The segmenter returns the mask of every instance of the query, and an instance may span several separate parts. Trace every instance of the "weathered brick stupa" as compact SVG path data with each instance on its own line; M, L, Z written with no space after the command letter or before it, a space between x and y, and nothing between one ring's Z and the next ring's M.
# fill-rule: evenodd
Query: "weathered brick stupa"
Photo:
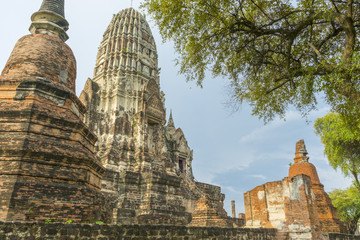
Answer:
M69 25L64 16L64 0L44 0L39 11L32 15L31 34L23 37L17 42L5 67L0 77L0 221L37 221L48 219L55 221L71 220L75 222L85 221L89 222L99 220L100 207L105 205L99 202L102 198L100 190L102 176L105 170L93 152L94 145L97 139L82 121L85 110L84 106L75 95L76 62L70 47L64 43L68 38L66 31Z
M227 217L223 207L224 196L216 186L195 182L192 171L193 152L189 147L182 130L176 128L171 114L167 127L166 124L166 112L164 104L164 94L160 89L158 58L155 42L148 24L144 17L136 10L130 8L121 11L113 17L110 24L106 30L99 48L93 78L88 79L80 98L88 110L85 116L85 122L98 137L95 149L98 156L107 170L102 183L103 191L114 201L113 222L121 224L132 223L148 223L187 224L191 219L191 214L195 209L197 201L203 193L208 194L213 208L217 210L220 217Z
M295 163L290 166L289 172L289 176L280 181L266 183L253 189L244 194L246 223L246 227L253 227L258 228L262 227L271 228L276 228L283 232L287 232L296 239L322 239L321 232L344 232L345 230L337 215L336 209L332 204L330 199L324 190L324 186L320 182L315 166L308 162L307 151L303 140L296 142Z
M289 169L289 177L291 178L297 175L302 174L309 176L311 180L313 193L314 192L317 211L322 231L325 232L344 232L345 228L339 219L336 208L332 204L331 200L327 194L324 189L324 185L320 183L316 168L313 164L308 161L307 152L304 142L304 140L299 140L296 145L296 151L294 160L296 164L292 164Z

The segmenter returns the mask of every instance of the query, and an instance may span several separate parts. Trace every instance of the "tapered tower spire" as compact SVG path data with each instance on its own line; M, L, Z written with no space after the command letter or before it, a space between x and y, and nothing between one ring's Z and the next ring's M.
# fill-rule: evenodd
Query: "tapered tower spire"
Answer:
M66 32L68 29L69 24L65 18L64 9L64 0L43 0L42 4L39 11L34 13L31 18L32 23L29 29L31 33L42 33L55 34L59 36L64 42L69 38Z
M175 128L175 126L172 114L172 109L170 112L169 122L168 120L168 125L166 126L170 127Z

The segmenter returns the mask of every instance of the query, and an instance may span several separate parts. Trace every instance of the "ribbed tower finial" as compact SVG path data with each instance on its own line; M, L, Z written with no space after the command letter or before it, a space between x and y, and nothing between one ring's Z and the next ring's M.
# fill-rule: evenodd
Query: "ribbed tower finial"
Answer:
M135 87L139 86L140 88L151 79L153 79L160 85L159 79L158 56L155 41L148 23L143 15L139 12L132 8L128 8L121 11L113 17L110 24L104 34L103 39L100 45L94 71L94 79L102 78L106 79L112 76L113 80L108 79L104 82L112 82L116 85L114 81L117 81L125 76L128 80L130 76L132 76L131 85Z
M43 0L42 4L39 11L34 13L31 18L32 23L29 29L31 33L46 33L55 34L59 36L64 42L69 38L66 32L68 30L69 24L65 18L64 9L64 4L65 6L64 0Z
M65 18L64 11L64 0L44 0L41 6L39 11L46 11L53 12Z

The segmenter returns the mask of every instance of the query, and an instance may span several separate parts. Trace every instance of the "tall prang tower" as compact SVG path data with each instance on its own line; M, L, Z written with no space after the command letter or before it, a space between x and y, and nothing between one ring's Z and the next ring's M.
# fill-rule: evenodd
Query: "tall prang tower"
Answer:
M97 136L98 140L95 147L95 151L106 169L106 173L102 182L102 191L113 200L113 223L124 224L130 223L167 224L178 224L183 225L189 223L191 219L191 215L202 192L208 193L212 197L211 201L221 215L226 215L223 206L224 195L220 191L219 187L195 182L192 172L192 162L193 154L181 129L176 129L171 115L169 125L165 126L166 120L165 99L160 87L158 60L156 45L149 26L144 16L132 8L127 8L114 15L103 36L97 55L93 79L88 78L80 98L88 110L84 121Z
M104 168L94 153L94 145L97 138L82 121L85 111L85 107L75 95L76 63L74 56L69 46L65 42L68 38L66 32L68 25L64 13L64 0L44 0L39 11L33 14L31 18L30 34L21 38L15 46L0 77L0 221L42 221L46 219L54 219L58 221L90 222L100 220L101 208L106 205L100 190Z
M85 118L85 122L96 134L99 138L96 148L103 163L109 168L123 170L130 170L163 169L164 167L160 161L149 163L149 156L158 160L164 157L161 150L162 146L155 145L152 138L161 138L165 136L158 136L157 131L166 123L165 116L164 99L159 87L158 66L156 46L147 22L141 14L133 9L127 9L114 16L103 37L97 56L93 79L87 81L85 88L80 97L89 110ZM126 162L122 160L115 162L111 160L114 155L122 155L122 159L127 158ZM133 155L135 149L137 156ZM136 134L137 140L133 139Z

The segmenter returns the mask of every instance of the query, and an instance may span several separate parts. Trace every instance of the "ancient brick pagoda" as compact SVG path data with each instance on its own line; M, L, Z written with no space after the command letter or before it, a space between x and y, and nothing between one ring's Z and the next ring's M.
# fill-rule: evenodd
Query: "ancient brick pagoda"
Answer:
M304 142L304 140L299 140L296 145L296 151L294 160L296 164L292 164L289 169L289 179L297 175L302 174L309 176L311 181L312 189L315 196L315 200L318 217L320 222L321 230L325 232L344 232L344 227L340 221L337 214L337 210L332 204L331 200L326 192L325 192L323 183L321 184L318 176L317 171L314 165L308 161L307 152Z
M40 10L32 15L31 34L23 37L17 42L5 67L0 77L0 207L0 221L36 221L47 219L82 221L95 221L100 218L100 209L102 198L100 190L104 168L93 151L97 138L82 121L85 110L84 106L75 95L76 62L70 47L63 42L68 38L66 32L68 24L64 16L64 0L44 0Z
M106 169L101 190L112 200L114 207L112 218L114 223L145 223L156 224L160 223L185 225L191 221L191 214L195 209L197 201L203 194L209 194L211 203L220 218L226 218L226 213L223 208L224 195L220 191L219 187L195 182L192 170L193 154L181 129L176 128L171 113L169 121L166 127L166 113L164 105L164 94L160 89L160 83L158 65L158 56L155 42L148 24L144 17L132 7L121 11L114 16L104 34L103 39L99 47L93 78L88 79L80 98L88 110L85 116L85 122L99 139L95 148L96 153Z
M294 236L300 234L301 239L322 239L322 232L335 232L340 233L345 231L344 227L338 217L336 210L333 206L330 199L324 190L324 186L320 182L315 166L308 162L307 151L303 140L296 142L295 163L290 166L289 172L289 176L280 181L268 182L249 191L244 194L246 223L246 227L257 227L276 228L284 232L288 232Z
M133 9L127 9L114 16L100 45L93 78L88 80L79 100L75 94L76 62L71 49L66 45L68 24L64 14L64 0L44 0L39 11L32 15L31 34L20 39L16 45L0 77L0 162L1 210L0 221L39 221L52 218L57 221L92 222L99 220L115 223L188 224L198 201L203 194L208 194L212 209L216 209L216 217L226 219L227 215L223 208L224 197L219 187L196 182L192 173L192 152L181 129L176 128L171 114L167 127L165 116L164 95L160 90L156 46L147 22L141 14ZM202 218L211 217L204 214Z
M76 62L70 47L66 45L68 24L64 12L64 0L43 0L40 10L32 15L30 30L31 34L23 37L18 41L0 77L0 239L45 237L51 239L72 238L128 238L154 237L170 239L174 236L183 239L290 239L349 239L348 236L336 234L326 238L324 232L344 232L343 227L329 198L320 182L315 166L309 160L303 139L296 144L295 163L289 168L289 176L280 181L265 183L244 194L246 215L235 219L235 205L232 201L233 213L230 219L223 208L224 195L220 187L195 181L192 170L193 152L190 148L181 127L176 129L172 113L166 125L165 95L160 89L160 83L156 45L147 21L140 13L131 8L123 10L114 16L104 34L97 56L93 79L88 79L79 99L75 94ZM64 224L68 221L92 223L99 220L110 224L99 225L89 224ZM52 219L57 224L45 224L44 219ZM255 229L237 228L242 226L245 217L246 227Z

